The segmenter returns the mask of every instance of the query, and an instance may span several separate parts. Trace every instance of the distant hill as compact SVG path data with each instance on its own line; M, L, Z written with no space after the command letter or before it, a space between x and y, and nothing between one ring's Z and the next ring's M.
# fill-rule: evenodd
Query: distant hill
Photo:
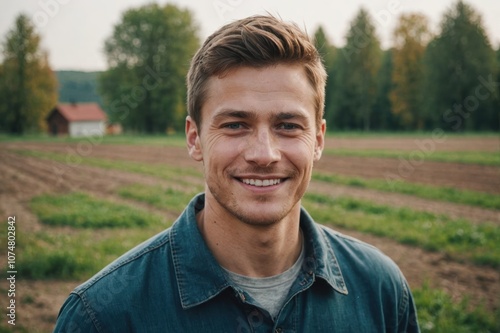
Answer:
M102 107L102 99L98 92L98 77L101 72L64 71L55 71L56 76L59 83L59 102L65 103L76 102L98 102Z

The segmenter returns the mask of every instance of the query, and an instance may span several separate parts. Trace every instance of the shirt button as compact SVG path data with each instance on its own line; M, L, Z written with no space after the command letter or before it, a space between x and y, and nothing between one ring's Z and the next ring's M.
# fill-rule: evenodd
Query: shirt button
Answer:
M277 328L276 328L274 332L277 333L282 333L283 331L283 329L279 327Z

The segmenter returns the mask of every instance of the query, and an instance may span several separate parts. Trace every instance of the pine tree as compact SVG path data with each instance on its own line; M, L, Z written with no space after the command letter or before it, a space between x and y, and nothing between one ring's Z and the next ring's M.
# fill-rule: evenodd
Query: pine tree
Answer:
M334 85L334 118L340 125L346 129L350 129L355 128L360 129L369 130L371 125L371 115L377 93L377 74L380 66L381 56L380 43L376 35L375 28L371 18L366 10L360 9L356 17L352 22L349 30L346 36L346 46L342 48L335 66L337 72Z
M455 5L446 12L442 21L439 34L428 46L425 57L425 109L428 114L428 118L432 120L432 127L438 126L456 131L492 129L492 124L495 117L494 113L493 102L497 93L493 90L495 79L495 64L494 53L484 29L481 17L472 7L459 0Z
M392 111L392 106L390 98L389 99L390 92L393 86L392 78L393 66L393 50L391 49L383 51L381 67L377 77L377 95L373 109L372 124L372 129L379 130L389 131L398 129L398 124Z
M327 81L325 89L325 113L324 117L326 120L328 129L334 128L333 115L332 104L334 84L333 84L336 73L334 63L335 65L335 59L337 55L337 50L335 46L330 43L329 39L321 26L315 31L314 38L315 45L319 52L322 57L325 67L327 74Z

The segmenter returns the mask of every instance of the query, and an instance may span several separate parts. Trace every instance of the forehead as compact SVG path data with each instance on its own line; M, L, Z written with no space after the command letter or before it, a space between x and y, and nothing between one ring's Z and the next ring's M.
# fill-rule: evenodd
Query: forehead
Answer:
M231 70L223 76L213 76L208 81L205 101L202 107L203 119L209 118L222 110L252 111L261 113L268 112L286 112L300 110L314 117L315 112L314 103L314 91L307 77L303 66L297 65L287 65L281 64L262 68L242 67Z

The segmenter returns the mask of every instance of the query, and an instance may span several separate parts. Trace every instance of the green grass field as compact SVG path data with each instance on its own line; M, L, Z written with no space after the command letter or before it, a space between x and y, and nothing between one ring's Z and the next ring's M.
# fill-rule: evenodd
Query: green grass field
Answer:
M50 225L59 226L67 225L78 228L98 228L111 227L115 228L124 227L144 227L151 223L156 223L159 218L131 208L125 205L112 203L94 198L82 193L72 193L63 196L55 195L47 195L35 197L31 202L31 209L39 218L42 223Z

